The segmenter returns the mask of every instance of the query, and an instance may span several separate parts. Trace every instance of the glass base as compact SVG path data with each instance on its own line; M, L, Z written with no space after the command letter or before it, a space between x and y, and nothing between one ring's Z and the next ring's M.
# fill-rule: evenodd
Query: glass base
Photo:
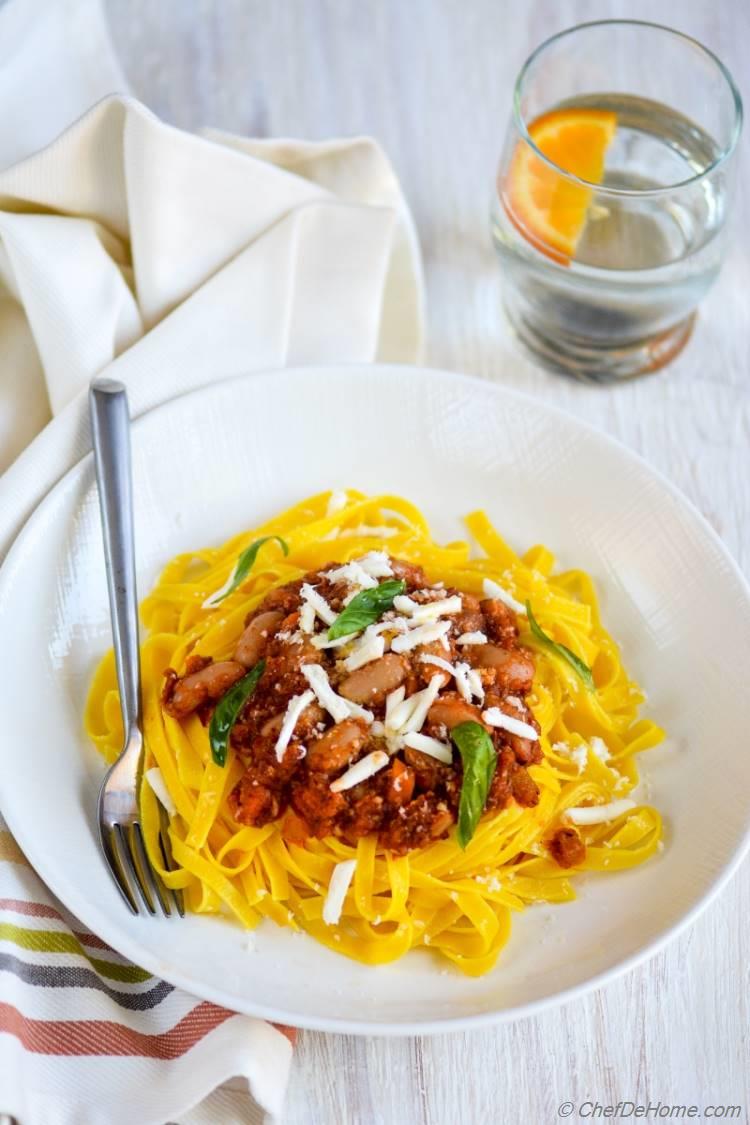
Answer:
M696 312L668 330L648 339L623 347L588 347L545 335L515 308L506 303L506 310L512 326L522 343L543 366L550 370L568 375L588 383L606 384L655 372L673 360L681 351L690 337L696 317Z

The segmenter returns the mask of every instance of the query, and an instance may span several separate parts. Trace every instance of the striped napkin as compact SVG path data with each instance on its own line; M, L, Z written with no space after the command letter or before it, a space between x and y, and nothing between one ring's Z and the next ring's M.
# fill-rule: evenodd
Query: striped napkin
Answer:
M104 372L126 383L133 417L183 392L238 372L321 362L418 361L421 345L421 273L413 226L393 171L379 147L369 139L323 143L253 141L214 133L209 140L168 127L131 97L104 97L124 88L97 0L0 0L0 281L0 561L24 521L51 486L90 449L86 394L89 379ZM262 1122L281 1113L294 1033L201 1001L131 965L65 911L36 876L0 818L0 1123L9 1114L21 1125L188 1125Z
M0 817L0 1112L14 1116L21 1125L159 1125L168 1120L193 1125L232 1121L254 1123L281 1112L294 1037L293 1029L279 1028L238 1015L212 1003L199 1001L131 964L71 917L38 879ZM244 1079L215 1089L216 1081L241 1075Z

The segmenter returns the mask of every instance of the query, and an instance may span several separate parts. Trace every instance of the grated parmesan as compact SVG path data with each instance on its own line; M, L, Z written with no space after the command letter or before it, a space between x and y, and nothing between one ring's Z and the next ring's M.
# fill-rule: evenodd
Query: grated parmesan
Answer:
M385 651L385 641L383 637L373 633L368 629L349 655L344 661L344 666L347 671L352 672L383 656Z
M482 718L488 725L505 730L514 735L534 741L538 740L539 736L537 732L530 724L506 714L497 707L492 707L482 712Z
M394 608L401 612L409 615L415 624L419 624L437 621L440 617L452 615L460 612L462 608L462 598L457 595L421 604L414 602L409 596L401 595L394 599Z
M331 715L335 722L340 722L348 718L361 718L370 724L373 720L373 714L360 706L338 695L331 686L327 673L321 665L315 664L304 664L300 669L322 707Z
M566 810L565 815L572 823L582 825L591 825L608 822L615 819L637 806L634 800L628 798L624 798L604 805L585 807L573 807Z
M315 648L320 650L327 649L335 649L343 646L353 641L357 635L353 633L343 636L334 640L328 640L327 631L312 638L311 643ZM277 634L277 639L281 637L281 634Z
M303 600L308 604L312 606L316 614L323 620L326 625L332 625L335 620L337 615L320 593L312 586L308 583L304 583L301 588L300 593Z
M433 664L449 673L455 679L458 692L466 702L471 703L475 695L480 699L484 699L484 691L479 674L466 663L460 661L454 666L444 659L428 653L420 656L420 662Z
M326 578L331 582L337 582L342 581L362 589L375 588L378 584L376 580L368 574L358 561L354 560L326 573Z
M377 551L373 550L368 553L357 561L362 569L372 578L384 578L393 576L393 570L389 558L385 551Z
M404 742L406 746L426 754L445 764L452 764L452 749L450 745L432 737L415 732L409 732L404 737Z
M338 489L332 491L329 498L326 513L326 517L330 517L345 508L348 502L348 496L346 490Z
M485 578L483 582L483 590L486 597L497 599L518 614L526 615L526 611L525 606L520 603L498 584L489 578Z
M389 761L389 756L384 751L375 750L358 761L336 780L331 783L330 788L332 792L337 793L349 789L372 776L384 767Z
M354 876L356 865L356 860L347 860L336 865L332 872L325 901L324 901L322 917L325 925L334 925L339 922L347 892Z
M610 751L606 744L601 737L596 736L592 736L589 741L590 748L593 753L602 763L606 763L610 760L612 756Z
M470 645L484 645L488 643L488 638L482 631L471 631L460 635L457 639L456 643L461 646Z
M338 537L386 538L393 537L399 533L399 529L387 526L376 526L363 524L355 527L341 530Z
M443 639L451 627L451 622L443 621L432 624L421 625L395 637L391 643L392 652L402 653L424 644L428 644Z
M276 759L281 762L288 746L299 718L307 706L312 702L315 697L312 689L301 694L293 696L289 701L275 746Z

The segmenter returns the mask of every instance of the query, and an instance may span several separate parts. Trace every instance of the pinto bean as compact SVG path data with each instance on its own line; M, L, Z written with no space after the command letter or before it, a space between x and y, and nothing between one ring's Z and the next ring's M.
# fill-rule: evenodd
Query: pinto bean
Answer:
M436 700L429 709L428 718L430 724L444 726L449 730L463 722L474 721L483 725L480 709L468 703L457 697L443 697Z
M367 739L367 734L361 725L355 720L344 720L331 728L309 747L307 757L307 765L310 770L327 774L335 772L345 767L360 750Z
M201 670L175 680L163 700L165 710L174 718L181 719L186 717L204 704L218 700L245 674L246 668L238 662L229 660L209 664Z
M251 620L240 637L235 650L234 658L246 668L250 668L260 660L265 650L269 637L275 633L284 617L282 610L271 610L260 614Z
M495 669L498 685L506 692L524 694L531 690L535 669L534 659L528 651L520 648L507 649L491 644L477 646L470 646L468 656L473 665L483 668L491 668Z
M383 701L388 694L400 686L406 679L408 666L401 657L393 653L388 654L366 665L347 676L339 686L338 691L343 697L359 704L375 704Z

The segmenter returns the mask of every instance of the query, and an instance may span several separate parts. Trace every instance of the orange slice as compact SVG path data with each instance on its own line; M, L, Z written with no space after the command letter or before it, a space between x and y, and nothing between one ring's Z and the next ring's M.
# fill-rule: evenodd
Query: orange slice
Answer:
M565 265L573 257L585 224L593 189L571 182L538 156L528 144L522 141L517 145L511 161L504 193L509 216L520 231L537 249ZM589 183L600 183L604 173L605 154L614 137L617 120L614 112L581 108L553 110L536 119L529 128L529 135L541 152L558 167Z

